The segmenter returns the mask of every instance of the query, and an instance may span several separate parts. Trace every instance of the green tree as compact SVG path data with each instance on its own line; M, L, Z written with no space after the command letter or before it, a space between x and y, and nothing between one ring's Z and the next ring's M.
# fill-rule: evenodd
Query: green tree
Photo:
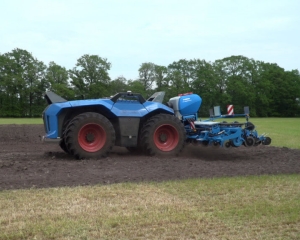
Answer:
M196 59L191 61L191 65L193 70L192 78L195 79L191 82L192 86L193 92L196 93L201 96L202 100L202 104L200 110L200 115L203 116L208 116L209 112L209 109L216 105L220 105L220 100L219 98L220 94L218 91L216 79L216 75L214 71L214 69L211 63L204 60L203 60Z
M254 61L252 66L253 66L251 75L252 77L252 84L254 88L255 96L255 101L254 105L250 110L250 114L251 116L255 116L253 113L253 109L255 109L254 113L255 112L257 116L263 117L272 116L272 111L270 107L270 105L272 101L272 97L271 93L273 90L274 85L272 84L271 80L266 72L267 66L264 62L256 61Z
M113 95L120 92L126 92L128 89L127 81L125 77L121 76L110 82L110 92L111 94L109 95Z
M280 101L280 103L279 107L281 111L284 116L292 117L299 116L300 112L300 108L299 104L297 100L300 96L300 75L298 70L293 70L291 71L285 71L284 81L284 85L283 87L287 89L287 95L283 97L285 97L285 99Z
M47 86L47 89L52 91L66 99L74 99L74 91L71 87L69 81L69 75L67 70L54 62L50 62L48 68L47 67L45 78Z
M28 51L17 48L8 53L4 54L4 59L2 58L5 62L1 69L1 75L5 76L3 80L7 85L6 89L7 93L6 97L7 96L10 101L10 105L8 107L8 115L11 116L18 117L25 116L30 117L35 116L39 116L45 106L45 102L43 100L43 92L45 91L44 76L46 67L43 62L39 61L35 58Z
M168 77L173 81L172 84L176 82L176 87L177 89L180 85L181 91L181 93L188 92L192 90L192 83L195 79L194 78L195 74L192 62L185 59L182 59L178 61L168 65ZM176 77L176 81L171 79Z
M152 88L155 81L155 64L151 63L152 62L148 62L146 63L142 63L138 71L139 71L139 81L142 83L143 87L143 91L150 91Z
M222 79L223 83L222 82L221 87L218 88L228 95L223 99L231 100L231 102L225 103L223 101L223 110L227 104L233 104L235 107L235 113L243 113L243 106L248 106L254 110L255 97L255 93L254 88L252 83L251 70L253 69L252 64L252 60L249 59L243 56L232 56L218 61L219 67L222 66L222 68L218 71L223 73Z
M77 60L76 67L69 71L70 76L71 80L71 83L74 87L75 92L77 96L83 96L86 98L94 98L105 97L109 95L109 84L110 78L108 72L111 68L111 64L107 60L96 55L88 55L86 54Z
M158 65L154 65L154 75L155 81L157 86L156 91L164 91L169 88L168 83L167 77L168 71L167 67Z
M129 80L128 83L128 90L129 90L134 93L140 93L144 98L148 98L150 95L149 91L146 91L143 84L140 80Z
M7 53L1 56L1 86L3 102L3 108L1 112L1 116L14 117L20 117L26 114L27 107L26 98L25 88L26 88L25 80L22 76L22 72L21 66L17 64L11 53Z
M12 80L11 76L13 72L10 66L12 66L12 62L7 56L3 55L0 54L0 111L0 116L3 117L12 116L18 112L20 111L15 111L15 107L14 109L15 104L18 100L17 95L13 94L12 90L15 90L15 86L13 86Z
M271 83L270 92L270 99L271 97L270 105L270 109L269 111L271 116L282 117L292 117L297 115L299 110L299 106L296 99L299 95L300 91L300 78L298 70L289 71L285 72L283 68L280 67L276 64L265 63L264 68L263 77L268 79Z
M173 63L168 65L167 70L167 75L165 78L165 85L166 93L165 98L168 99L175 96L179 96L177 95L183 93L190 91L185 85L184 82L183 70L178 66L177 62L173 62Z
M225 107L228 103L232 103L232 97L231 95L227 93L227 74L224 66L224 62L221 60L217 60L211 65L213 66L214 76L215 91L215 95L214 100L215 98L215 104L211 106L219 105L217 106L223 106L223 113L227 111L225 111Z

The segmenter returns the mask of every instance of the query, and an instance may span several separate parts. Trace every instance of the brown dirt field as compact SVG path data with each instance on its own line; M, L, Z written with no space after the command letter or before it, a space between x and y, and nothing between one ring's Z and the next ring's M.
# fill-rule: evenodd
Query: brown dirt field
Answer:
M101 184L107 184L125 182L158 181L194 178L209 178L225 176L259 175L272 174L283 174L300 173L300 150L267 146L261 146L249 148L244 147L227 149L221 148L203 147L188 145L178 157L165 158L131 154L125 148L115 147L107 158L96 160L77 160L63 152L57 144L42 143L39 136L44 134L43 125L0 125L0 190L9 189L56 187Z

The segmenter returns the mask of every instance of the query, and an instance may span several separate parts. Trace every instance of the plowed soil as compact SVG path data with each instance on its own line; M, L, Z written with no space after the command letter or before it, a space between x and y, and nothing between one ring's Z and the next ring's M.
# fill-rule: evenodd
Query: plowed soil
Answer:
M42 143L40 138L44 133L43 125L0 125L0 190L11 189L32 188L87 185L126 182L157 181L193 178L207 178L228 176L300 173L300 150L267 146L260 146L248 148L244 147L224 149L224 148L203 147L187 145L184 150L179 156L166 158L158 157L150 157L142 155L135 155L129 152L124 148L114 147L108 157L96 160L74 160L73 157L63 152L57 144Z

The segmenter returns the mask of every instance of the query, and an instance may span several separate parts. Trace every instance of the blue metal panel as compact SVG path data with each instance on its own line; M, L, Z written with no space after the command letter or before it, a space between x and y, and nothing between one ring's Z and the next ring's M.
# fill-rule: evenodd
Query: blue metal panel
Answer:
M174 114L174 110L165 105L161 103L148 101L143 104L147 110L149 112L150 112L160 109L165 111L171 114Z
M145 116L148 112L145 108L141 103L137 101L123 100L118 100L113 106L113 107L111 110L116 116L121 117L141 117Z
M73 107L92 106L95 105L102 105L107 108L110 109L112 108L113 102L109 99L89 99L87 100L81 100L69 101L70 105Z
M197 113L199 109L202 102L202 100L200 96L196 94L191 94L189 95L181 96L179 100L179 110L181 115L186 116L184 115L189 115Z
M170 113L170 114L174 114L174 111L170 108L163 104L157 102L147 101L145 103L141 104L141 103L137 101L119 100L113 105L112 112L116 115L120 117L143 117L146 115L150 112L160 109Z
M58 116L62 109L71 107L70 102L65 102L61 103L55 103L50 105L44 113L44 121L46 121L46 125L47 133L45 137L48 138L57 138L58 136Z

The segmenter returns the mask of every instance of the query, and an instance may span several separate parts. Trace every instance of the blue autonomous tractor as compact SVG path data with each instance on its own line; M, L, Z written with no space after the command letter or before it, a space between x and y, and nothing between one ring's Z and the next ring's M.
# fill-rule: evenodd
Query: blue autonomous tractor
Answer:
M165 93L161 92L154 93L147 101L140 94L128 92L121 92L109 98L68 101L50 91L45 94L45 98L49 104L43 113L43 118L46 135L42 137L44 142L57 142L63 150L78 159L98 158L105 157L114 146L126 147L130 152L138 151L148 155L176 155L181 152L186 143L191 143L198 145L229 148L230 147L266 145L271 144L271 139L264 134L259 136L254 125L248 121L249 113L248 108L244 114L234 115L246 117L246 123L230 122L219 122L213 120L220 118L234 117L226 115L211 116L208 120L198 121L198 111L202 102L201 97L196 94L188 93L171 98L167 104L162 104Z

